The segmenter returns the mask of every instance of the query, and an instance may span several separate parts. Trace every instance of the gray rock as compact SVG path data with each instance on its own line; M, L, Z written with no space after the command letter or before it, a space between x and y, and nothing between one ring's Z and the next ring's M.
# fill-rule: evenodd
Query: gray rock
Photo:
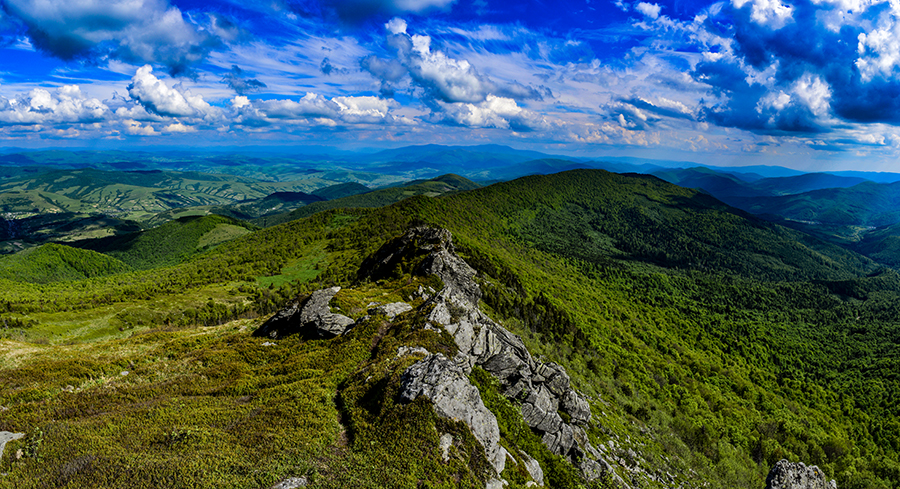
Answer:
M523 460L523 464L530 475L533 481L539 486L543 486L544 482L543 477L544 477L542 469L538 461L531 457L527 453L521 453Z
M543 442L553 453L565 456L573 463L580 462L587 478L608 466L579 425L590 422L591 412L589 403L571 387L571 381L564 368L554 363L541 363L533 358L520 338L494 322L479 310L478 303L483 292L474 280L476 272L455 253L450 233L444 229L414 228L385 246L364 262L359 277L366 278L397 276L396 268L401 264L419 263L414 273L439 276L445 287L437 292L420 287L418 294L428 301L422 306L427 313L425 327L429 329L441 327L452 335L459 351L453 362L441 356L431 355L411 367L405 376L404 396L411 400L420 395L428 395L442 415L458 419L466 419L461 406L474 403L475 393L467 394L468 379L459 378L460 374L470 372L474 365L480 366L499 380L503 395L520 401L523 420L541 436ZM498 468L501 457L492 447L494 442L485 443L477 432L478 420L469 426L484 445L489 457ZM447 368L456 373L441 374L434 369L438 364L455 365ZM558 411L566 413L571 419L571 424L564 422ZM466 402L447 401L461 396ZM422 380L412 380L423 375L430 378Z
M308 481L306 477L293 477L285 480L279 483L272 487L272 489L296 489L301 487L305 487L308 485Z
M827 480L823 471L816 466L807 466L801 462L795 463L782 459L774 465L769 474L766 481L766 489L836 489L836 482L833 480Z
M546 433L548 432L553 433L559 430L560 426L563 422L557 411L548 389L542 386L535 390L531 391L521 407L523 418L527 425L540 431Z
M393 320L396 316L414 309L410 305L404 302L396 302L377 307L368 311L372 315L380 313L388 317L389 320Z
M475 340L475 333L473 325L468 321L464 320L458 323L450 324L444 327L453 336L458 349L462 352L468 354L471 350Z
M343 315L332 313L329 306L331 300L340 289L340 287L332 287L332 288L315 291L304 301L295 301L277 313L259 328L254 334L258 336L264 336L272 338L279 338L293 334L300 333L313 338L329 338L343 334L349 330L354 321L348 317Z
M430 353L428 350L422 347L416 347L402 346L398 348L397 358L400 358L404 356L411 355L421 354L422 355L429 355Z
M491 479L487 481L485 488L488 489L503 489L505 488L504 481L502 480L495 479Z
M585 424L589 422L591 418L591 411L590 406L586 400L573 390L569 390L562 396L561 405L563 411L570 415L573 423L580 424Z
M445 433L441 436L440 441L440 447L442 455L442 459L445 463L449 461L449 450L453 443L453 435Z
M562 367L557 364L551 362L551 363L543 364L550 373L545 377L548 388L557 396L562 396L571 389L570 378Z
M14 440L21 439L25 435L22 433L16 433L4 431L0 431L0 460L2 460L3 453L5 449L7 443Z
M558 430L547 432L542 436L542 441L552 453L564 456L568 456L576 444L573 427L565 423L561 423Z
M344 333L354 321L348 317L343 315L332 313L328 304L336 294L340 291L340 287L332 287L327 289L318 290L314 292L303 306L300 312L299 322L304 327L313 326L320 337L326 338L340 335Z
M406 402L411 402L420 396L424 396L433 402L435 411L443 417L464 422L484 448L487 457L499 475L505 467L505 451L501 450L499 443L500 436L499 429L495 416L483 404L478 389L472 385L461 367L455 362L440 354L433 354L415 363L405 371L401 380L400 398Z
M494 333L493 328L483 327L479 332L473 344L471 353L479 362L483 362L500 353L502 349L502 345L497 335Z
M429 322L436 323L443 325L449 325L452 321L452 317L446 303L441 300L436 300L434 309L433 309L426 318Z

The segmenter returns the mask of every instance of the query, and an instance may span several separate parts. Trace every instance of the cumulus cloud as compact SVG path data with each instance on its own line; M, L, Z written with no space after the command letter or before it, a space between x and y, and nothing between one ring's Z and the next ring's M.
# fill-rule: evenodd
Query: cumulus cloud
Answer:
M204 58L217 41L215 37L185 19L181 11L164 0L4 0L5 11L24 25L31 40L37 48L65 60L91 56L115 58L134 63L155 63L166 65L172 74L188 73L193 65Z
M772 29L780 29L793 19L793 7L778 0L731 0L734 7L741 10L746 4L750 3L750 18L757 24L768 27Z
M709 10L710 19L699 25L679 26L680 31L691 33L682 45L701 49L702 57L689 73L694 80L707 86L709 96L699 109L699 119L714 124L765 133L807 133L847 131L848 123L886 123L900 126L900 40L900 7L870 0L798 0L791 4L772 0L733 0L718 13ZM724 42L718 40L714 50L709 40L723 35L716 22L730 21L732 37ZM652 23L645 28L665 28Z
M661 8L658 4L654 4L643 2L639 2L635 7L636 10L646 16L652 19L656 19L660 16Z
M352 124L357 123L368 123L373 124L394 122L394 118L390 113L391 107L395 106L396 102L377 97L365 96L346 96L329 99L319 94L309 93L297 101L288 99L252 100L244 96L238 96L231 100L231 107L236 116L234 122L241 125L260 126L301 121L323 124L327 121Z
M85 97L78 86L66 85L59 88L54 92L39 88L31 90L27 94L10 100L4 97L0 97L0 124L5 125L69 124L86 124L104 121L111 115L109 107L97 99Z
M868 82L878 75L889 79L900 62L900 22L897 22L897 15L900 15L900 4L888 12L882 13L877 27L869 32L862 32L857 36L858 42L857 49L859 56L855 63L861 74L863 81Z
M408 75L414 84L424 90L429 100L434 100L445 103L466 103L473 104L485 101L489 94L518 100L541 99L547 92L513 81L509 83L499 83L482 74L466 60L451 57L441 50L432 48L432 40L431 36L415 34L409 35L405 20L394 18L384 26L388 32L387 44L396 52L396 58L386 59L370 56L362 59L361 67L380 80L385 88L400 81ZM390 92L390 89L383 88L382 93Z
M543 117L536 113L518 106L514 99L488 95L484 101L478 104L466 103L455 103L437 102L443 112L436 114L438 120L447 123L469 127L511 129L518 131L530 131L549 128L549 124Z
M125 127L126 132L132 135L141 136L155 136L160 134L150 125L143 125L140 121L130 120L127 119L122 121L122 123Z
M189 91L169 86L152 74L152 66L146 65L138 69L127 88L129 96L149 112L168 117L205 117L213 115L215 111L200 95L192 95Z

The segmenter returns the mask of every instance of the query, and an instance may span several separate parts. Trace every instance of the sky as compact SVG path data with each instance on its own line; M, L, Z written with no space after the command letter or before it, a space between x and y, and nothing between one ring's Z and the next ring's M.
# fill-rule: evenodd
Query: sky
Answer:
M900 0L730 0L714 2L692 0L640 1L618 0L269 0L254 1L102 0L0 0L0 146L38 149L66 147L109 149L329 146L346 150L398 147L415 144L475 145L488 143L581 157L628 156L692 161L714 165L780 165L806 170L900 170Z

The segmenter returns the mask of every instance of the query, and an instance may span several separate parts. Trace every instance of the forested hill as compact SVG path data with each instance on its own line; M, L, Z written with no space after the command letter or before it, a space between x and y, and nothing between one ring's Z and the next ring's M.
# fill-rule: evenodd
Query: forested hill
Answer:
M485 231L502 229L531 247L596 264L605 264L615 261L638 261L664 267L727 273L770 280L847 279L873 272L877 267L871 260L836 246L825 243L802 233L769 223L722 203L705 193L672 185L652 176L632 174L621 175L598 170L577 170L553 175L527 177L451 197L460 208L485 209Z

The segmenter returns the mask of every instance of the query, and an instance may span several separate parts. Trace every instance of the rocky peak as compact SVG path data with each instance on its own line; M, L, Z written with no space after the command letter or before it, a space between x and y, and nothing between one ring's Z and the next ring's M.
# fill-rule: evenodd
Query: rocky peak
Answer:
M377 280L398 276L404 273L410 273L421 276L436 275L444 282L444 296L452 296L468 303L477 303L481 297L481 290L474 281L476 271L457 255L451 233L446 229L427 227L413 227L401 236L390 241L362 263L358 275L359 279Z
M583 396L571 387L570 379L564 368L554 363L544 363L534 359L521 339L492 320L480 310L478 304L483 292L475 281L476 271L457 255L449 231L418 226L386 244L362 264L361 276L370 279L391 276L404 266L415 275L438 275L445 287L433 295L420 294L425 301L420 308L428 313L426 327L445 329L454 339L460 353L455 361L468 363L469 368L478 365L499 380L504 395L518 403L525 423L541 435L544 443L553 453L564 456L573 463L579 462L587 479L592 479L607 471L608 466L590 444L582 427L591 420L590 406ZM417 385L423 381L415 373L427 371L417 362L404 375L405 392L410 392L410 385ZM493 450L484 445L488 452ZM495 453L488 453L490 459Z

